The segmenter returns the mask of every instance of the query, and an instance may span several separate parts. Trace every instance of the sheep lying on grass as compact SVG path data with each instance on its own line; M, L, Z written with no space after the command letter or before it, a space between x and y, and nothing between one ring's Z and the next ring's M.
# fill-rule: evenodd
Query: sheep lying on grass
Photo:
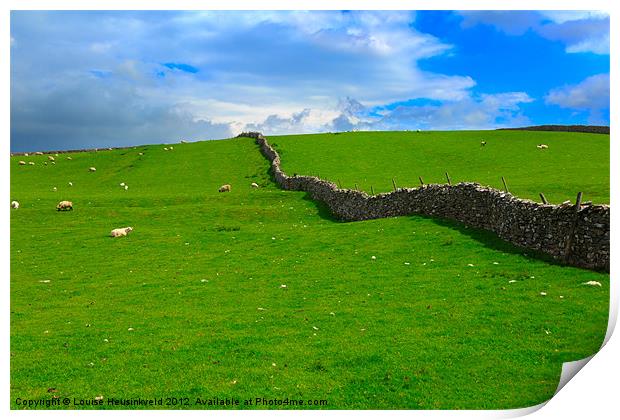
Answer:
M60 201L56 208L58 211L62 211L73 210L73 203L70 201L62 200L64 201Z
M90 167L89 170L91 172L95 172L96 170L96 168L94 167Z
M24 161L19 161L18 164L21 165L26 165L26 162Z
M218 191L221 192L230 192L231 190L231 185L227 184L225 184L220 187Z
M131 227L127 227L123 228L118 228L114 229L110 232L110 236L113 237L118 237L127 236L129 232L133 231L133 228Z
M11 203L11 207L15 209L18 209L19 207L19 202L15 201L12 201Z
M544 144L538 144L537 147L539 149L548 149L548 145Z

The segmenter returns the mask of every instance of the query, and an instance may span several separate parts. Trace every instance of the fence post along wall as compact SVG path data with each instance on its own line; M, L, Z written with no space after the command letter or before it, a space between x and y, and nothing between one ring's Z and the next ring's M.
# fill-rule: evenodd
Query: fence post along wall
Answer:
M237 136L254 138L261 152L271 163L271 173L277 185L282 189L305 191L314 199L325 203L335 217L343 221L354 221L417 214L458 221L472 227L483 229L493 232L504 240L520 247L543 252L568 265L591 269L609 271L610 251L610 207L605 205L582 204L579 196L575 205L567 201L559 205L543 204L515 197L510 193L468 182L462 182L455 185L445 184L423 184L417 188L395 188L392 192L373 195L360 191L340 188L334 183L311 176L289 176L281 170L280 157L260 132L246 132Z

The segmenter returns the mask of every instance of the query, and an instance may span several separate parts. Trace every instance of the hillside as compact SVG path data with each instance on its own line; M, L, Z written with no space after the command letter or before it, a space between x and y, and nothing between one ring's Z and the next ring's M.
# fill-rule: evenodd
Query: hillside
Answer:
M344 188L354 188L356 183L360 190L382 192L393 190L392 177L399 187L419 185L419 176L426 183L446 183L445 171L449 173L452 182L468 181L503 189L502 176L506 179L510 191L520 197L539 201L541 191L551 203L560 203L566 200L574 201L578 191L584 192L584 201L590 200L596 203L609 203L609 135L557 132L505 131L407 132L366 132L287 136L270 136L270 142L279 151L285 172L320 176L341 183ZM537 149L537 144L547 144L549 149ZM481 141L486 141L486 146L481 146Z
M62 154L45 167L47 156L11 157L11 200L18 200L22 207L11 211L11 407L17 398L75 397L182 396L193 402L199 397L326 399L326 408L513 408L537 404L553 396L563 362L587 357L600 347L607 325L610 276L537 259L487 233L446 222L414 216L340 224L303 193L279 190L269 179L268 164L250 138L175 145L167 152L162 144L121 150ZM608 136L563 133L497 132L472 133L417 133L408 132L272 137L288 172L315 174L374 191L389 191L394 176L399 185L415 183L419 175L427 182L441 182L446 169L454 180L495 180L503 174L516 194L535 198L541 188L552 202L571 198L580 189L594 202L608 202ZM108 238L111 228L131 226L135 229L127 238ZM56 212L55 205L61 200L73 200L73 212ZM219 185L232 184L231 193L217 193ZM602 283L602 288L581 285L591 279ZM538 142L549 144L548 151L535 149ZM18 160L32 160L36 165L19 166ZM479 147L482 134L488 146Z

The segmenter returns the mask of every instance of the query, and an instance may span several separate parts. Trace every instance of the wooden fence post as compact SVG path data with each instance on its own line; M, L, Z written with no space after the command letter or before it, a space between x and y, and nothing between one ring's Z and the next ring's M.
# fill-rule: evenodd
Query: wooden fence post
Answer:
M507 185L507 184L504 177L502 176L501 178L503 183L505 192L508 193L509 191Z
M540 196L541 199L543 204L549 204L544 194L541 191Z

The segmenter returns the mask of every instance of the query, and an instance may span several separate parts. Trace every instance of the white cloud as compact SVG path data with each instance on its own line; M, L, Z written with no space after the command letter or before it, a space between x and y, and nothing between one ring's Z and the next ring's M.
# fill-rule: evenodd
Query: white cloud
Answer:
M461 24L462 28L469 28L479 24L491 25L509 35L522 35L528 31L532 31L547 39L561 42L565 44L567 53L578 53L589 52L597 54L609 54L609 14L601 11L463 11L458 13L463 17Z
M578 84L574 85L565 86L551 90L545 97L546 103L557 105L563 108L592 111L610 108L610 79L609 74L598 74L587 78Z

